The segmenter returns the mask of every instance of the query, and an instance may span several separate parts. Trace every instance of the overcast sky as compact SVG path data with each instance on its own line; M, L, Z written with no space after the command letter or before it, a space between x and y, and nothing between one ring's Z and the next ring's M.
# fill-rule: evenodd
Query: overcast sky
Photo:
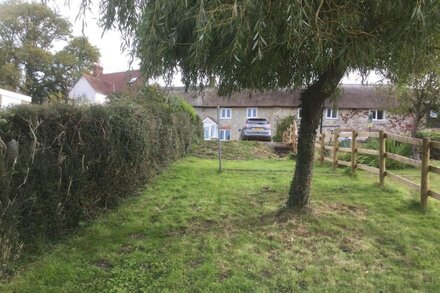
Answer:
M129 60L130 60L128 52L121 52L121 44L122 42L120 33L116 31L106 31L103 36L103 29L98 26L99 13L98 12L98 1L94 0L94 5L86 16L86 26L84 29L84 33L89 39L90 43L99 48L101 55L100 64L104 69L104 73L107 73L130 70ZM55 9L60 14L72 23L73 35L78 36L82 35L82 20L76 20L79 10L79 0L70 0L70 7L65 5L66 0L55 0L53 1L48 1L48 5ZM361 78L359 74L351 73L348 77L344 77L342 81L344 83L355 83L357 84L362 82ZM372 72L368 80L369 83L375 83L381 78ZM175 76L173 83L174 86L181 86L180 76ZM131 69L139 69L139 61L135 60L132 64ZM163 81L159 80L158 82L163 85Z

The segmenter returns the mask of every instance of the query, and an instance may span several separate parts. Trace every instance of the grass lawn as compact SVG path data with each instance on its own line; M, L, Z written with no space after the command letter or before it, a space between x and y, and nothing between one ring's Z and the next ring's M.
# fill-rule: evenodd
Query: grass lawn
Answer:
M349 178L341 168L334 173L328 165L315 167L311 207L303 213L288 212L283 210L294 165L293 161L285 159L265 159L224 162L224 172L218 175L216 160L191 157L176 163L157 179L141 196L128 200L118 209L82 228L63 243L55 246L24 269L7 284L0 285L0 292L107 292L218 291L228 292L243 291L253 292L306 290L316 292L330 291L345 292L361 291L374 292L440 291L440 203L430 199L428 211L424 212L418 208L418 199L406 189L388 181L384 189L378 188L376 176L360 171L357 178Z

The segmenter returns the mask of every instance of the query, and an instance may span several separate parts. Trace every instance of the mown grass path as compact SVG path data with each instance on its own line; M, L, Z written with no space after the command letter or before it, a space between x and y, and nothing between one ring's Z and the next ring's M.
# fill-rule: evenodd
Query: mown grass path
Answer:
M196 291L254 292L306 290L316 292L331 291L335 292L374 291L392 292L425 291L438 292L440 288L440 205L431 199L429 211L423 212L418 208L417 198L405 189L389 183L383 190L378 187L376 177L362 171L356 179L349 178L342 170L333 171L327 166L315 166L311 207L303 213L288 212L283 209L293 169L293 161L281 159L237 161L224 162L225 173L217 174L215 160L188 158L175 164L140 196L127 201L121 207L80 230L68 240L40 257L36 262L26 267L8 285L0 285L1 292L123 292Z

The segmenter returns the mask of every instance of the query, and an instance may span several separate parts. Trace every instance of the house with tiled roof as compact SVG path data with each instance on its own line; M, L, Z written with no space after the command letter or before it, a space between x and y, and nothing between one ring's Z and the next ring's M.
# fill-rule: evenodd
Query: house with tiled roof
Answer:
M122 72L106 73L105 74L102 66L95 64L93 67L92 74L85 74L78 80L69 92L69 98L78 103L82 103L101 104L107 102L107 96L114 93L119 93L133 90L144 83L140 70L131 70Z
M301 107L300 90L277 90L260 92L256 91L242 91L227 97L219 96L214 89L187 91L174 89L173 94L181 96L194 107L204 123L205 140L217 139L217 130L219 130L220 138L226 140L239 140L241 130L249 118L266 118L272 126L272 133L274 133L279 123L288 116L292 116L300 123ZM375 86L353 85L341 85L334 99L327 100L323 106L320 126L317 131L331 131L335 130L344 131L353 130L364 131L381 129L398 134L407 134L411 130L413 123L411 114L404 116L395 114L390 110L396 107L398 101L386 89ZM217 115L217 107L221 109Z

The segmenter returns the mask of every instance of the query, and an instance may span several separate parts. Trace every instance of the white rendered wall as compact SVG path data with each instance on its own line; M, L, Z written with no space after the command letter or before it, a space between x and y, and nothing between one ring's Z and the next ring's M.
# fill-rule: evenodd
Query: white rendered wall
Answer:
M107 96L103 94L99 93L96 93L95 98L95 99L94 103L97 104L102 104L107 102Z
M95 103L96 92L84 77L82 77L74 86L70 91L69 94L69 98L81 102Z
M31 101L31 97L29 96L24 95L1 89L0 90L0 108L3 108L15 105L26 104L30 103Z

